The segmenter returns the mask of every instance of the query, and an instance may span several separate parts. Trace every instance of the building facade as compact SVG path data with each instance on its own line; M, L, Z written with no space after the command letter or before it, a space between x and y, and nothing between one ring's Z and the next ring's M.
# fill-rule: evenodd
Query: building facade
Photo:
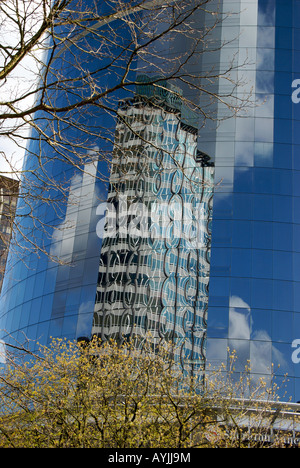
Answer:
M233 31L237 39L230 42L220 51L220 64L224 63L232 48L238 52L241 63L246 57L246 68L237 72L237 77L252 87L256 105L244 116L223 122L213 133L207 128L202 133L202 147L205 152L215 155L215 184L219 184L214 193L210 285L208 316L208 337L207 360L213 364L226 361L227 348L234 349L239 357L236 369L241 370L249 361L253 377L277 375L278 384L285 387L286 395L292 395L295 400L299 399L299 362L295 357L299 332L299 190L299 106L292 101L293 83L299 74L299 2L263 1L235 2L234 7L241 11L240 15L230 17L226 27L221 31L224 39L232 40Z
M10 243L12 234L15 214L19 188L19 182L10 178L1 175L0 180L0 292L1 290L4 276L9 248Z
M251 96L251 104L235 117L227 119L223 99L214 102L215 119L202 122L186 112L182 104L185 91L164 84L165 97L155 94L147 84L139 86L134 97L119 100L119 118L116 128L112 163L108 188L93 176L104 169L92 154L83 175L69 171L70 197L58 222L63 229L67 219L72 218L74 222L70 230L60 229L49 233L45 248L67 260L76 261L73 266L52 262L46 255L39 259L32 253L28 254L29 269L11 252L1 298L0 327L19 339L22 334L46 343L51 335L72 338L92 335L122 337L130 335L135 327L142 336L149 330L160 336L170 336L182 342L180 357L189 366L218 366L228 360L228 348L237 351L237 373L250 361L252 379L271 378L274 372L281 383L287 373L286 393L296 402L300 397L300 367L297 351L300 341L300 199L299 128L300 108L297 91L300 75L299 40L300 1L272 0L211 1L211 9L220 3L225 19L213 32L216 46L202 56L198 72L214 69L219 95L233 94L237 102L243 102L245 94ZM38 219L53 220L57 213L41 204L37 207ZM67 174L60 162L50 169L56 180ZM129 215L119 221L120 206L123 202ZM209 15L203 14L199 28L209 24ZM203 106L207 106L207 96L197 96ZM185 232L190 234L183 236L181 220L186 219ZM200 204L200 213L186 209ZM231 65L230 79L222 74ZM76 206L71 202L74 195L81 201ZM163 227L169 232L167 236L161 236Z

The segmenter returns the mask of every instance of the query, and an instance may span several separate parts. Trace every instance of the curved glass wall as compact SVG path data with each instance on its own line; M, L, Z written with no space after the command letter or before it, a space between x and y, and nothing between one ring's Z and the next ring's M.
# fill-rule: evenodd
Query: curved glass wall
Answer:
M16 233L9 259L3 291L0 318L1 339L6 342L10 336L22 342L28 338L33 345L37 341L48 344L50 337L62 336L72 338L91 335L95 302L99 297L97 286L99 266L105 256L107 238L104 243L101 260L103 206L107 200L109 181L110 185L109 197L112 197L109 163L114 144L120 147L117 136L115 141L116 121L115 116L119 103L131 98L134 87L113 92L101 102L102 107L97 105L67 113L63 121L42 112L35 114L35 121L46 134L50 130L55 135L64 135L66 142L60 151L40 133L34 134L27 151L24 167L27 178L22 181L22 191L18 206L17 218L21 232ZM161 14L158 6L165 4L160 0L145 2L138 34L144 35L144 42L159 26L159 33L166 29L163 41L150 41L145 53L132 60L132 49L136 39L131 36L131 23L122 19L122 14L127 18L128 11L118 12L114 21L108 20L92 25L88 34L75 35L78 44L73 44L69 39L64 41L47 73L50 89L47 94L50 101L62 106L75 102L79 95L89 93L88 81L94 79L99 88L114 87L124 72L127 78L137 70L155 78L156 73L174 74L174 68L178 68L179 58L182 54L189 55L189 46L195 42L195 29L187 28L190 38L182 33L172 37L168 28L174 17L165 9ZM153 131L166 132L166 139L162 138L163 149L173 155L173 147L180 142L181 148L178 158L186 160L187 170L192 173L198 164L200 172L204 170L201 165L201 158L197 153L197 119L185 108L179 109L175 101L188 98L190 105L198 101L198 94L189 94L190 86L183 82L182 89L172 88L169 108L161 109L166 118L157 116ZM159 169L155 181L151 181L149 174L145 174L146 179L138 181L140 191L143 184L158 185ZM194 6L187 1L180 4L177 31L181 29L182 9ZM69 94L68 81L60 83L56 75L75 81L76 87ZM193 72L200 69L201 61L197 59L189 73L193 79ZM198 12L199 28L203 27L203 12ZM34 192L29 200L25 195L27 188L30 194L33 185ZM69 157L76 162L74 167L66 162ZM152 140L147 128L143 138ZM127 74L128 59L134 64ZM167 189L168 185L165 181L164 196L168 198ZM60 202L63 189L68 196ZM174 174L172 186L179 185ZM170 179L171 169L163 176ZM166 83L162 85L166 92L170 84ZM190 279L191 294L195 288ZM153 16L159 19L158 24L152 20ZM111 111L103 111L103 107L110 107ZM37 156L41 147L41 161ZM111 178L115 169L113 160ZM55 262L55 257L59 257L60 263ZM170 253L168 261L173 264ZM45 186L49 192L44 195ZM77 56L78 51L84 55Z
M249 361L253 379L257 380L262 376L271 379L272 371L276 375L278 384L282 386L281 395L292 396L294 401L300 400L300 367L294 352L299 333L299 188L300 176L298 131L300 107L292 103L292 82L299 74L299 30L300 1L264 0L246 1L242 0L237 2L223 1L224 10L233 8L242 13L228 18L222 29L223 40L236 36L235 41L225 46L220 53L220 64L224 62L234 47L238 53L238 59L241 64L246 58L248 63L238 77L247 80L259 105L249 112L246 118L241 117L222 123L213 136L210 132L201 135L206 141L202 148L208 152L215 148L216 182L221 181L214 195L214 206L210 287L208 315L208 338L207 359L213 366L227 360L227 348L236 350L238 358L236 368L240 372Z
M85 164L84 173L77 172L67 167L62 162L55 165L58 184L60 174L63 178L69 175L70 184L67 199L61 207L59 212L46 203L38 203L35 209L36 220L32 219L22 223L22 234L14 236L14 245L9 257L3 289L1 315L1 326L3 339L7 340L6 331L22 344L28 339L46 344L50 337L65 336L70 339L91 333L91 312L93 308L98 265L99 261L94 252L100 252L101 240L96 235L96 208L103 194L103 185L96 180L95 175L97 167L94 161ZM25 203L21 200L18 206L19 214L28 209ZM53 188L50 195L57 196L57 190ZM55 261L54 257L60 257L60 262ZM24 241L24 234L29 238Z
M15 340L35 346L37 342L47 345L52 337L64 337L75 339L80 336L89 336L91 332L102 238L96 228L99 217L96 212L98 204L107 200L111 133L115 128L115 119L96 105L56 114L39 111L35 115L34 120L40 131L33 130L23 166L24 175L17 210L16 221L17 225L12 242L1 298L0 325L2 341ZM101 33L95 28L88 33L72 34L55 51L55 58L45 72L48 88L46 94L49 106L64 107L88 96L90 91L86 74L91 74L102 87L113 86L118 77L118 73L106 73L108 50L103 51L96 60L94 55L99 42L103 43L103 33L108 36L109 22L98 25ZM121 49L128 37L126 27L116 20L115 24L122 39ZM109 51L119 56L118 66L122 65L126 59L114 45ZM112 114L122 93L115 93L110 102ZM49 65L52 53L51 49L45 61ZM58 36L64 37L64 31L59 31Z
M187 337L187 347L180 355L203 366L204 362L217 366L228 360L228 348L237 350L237 373L250 361L252 379L271 378L273 370L279 382L288 374L286 393L295 401L300 400L299 326L300 310L299 290L300 270L300 205L299 125L300 111L297 89L300 76L299 62L300 1L272 0L213 0L210 4L211 11L221 3L225 19L213 32L217 47L201 56L192 69L203 76L210 69L218 76L217 85L211 83L211 89L225 96L234 90L236 101L241 103L249 92L258 105L248 106L236 117L223 120L228 110L222 101L214 101L212 108L219 122L209 120L190 125L183 121L177 104L160 101L159 108L154 104L150 90L137 90L135 100L119 95L115 101L120 103L119 116L133 124L131 133L123 128L120 120L117 125L112 165L108 187L88 175L69 173L70 194L79 195L81 205L75 209L73 203L67 203L59 224L65 219L66 213L76 220L69 234L58 231L48 233L48 247L79 258L78 268L53 264L46 257L27 256L29 270L17 256L11 254L2 296L1 329L35 338L53 336L74 337L96 333L102 336L129 335L135 323L142 335L154 325L157 333L177 332L179 339ZM97 233L97 205L108 197L112 216L107 219L113 227L117 211L116 192L131 198L130 204L138 201L149 210L158 201L170 201L171 196L187 202L194 191L175 177L175 166L159 170L159 157L140 143L145 137L154 139L157 149L179 148L171 163L178 161L188 154L190 169L196 167L201 171L202 188L197 195L206 199L205 220L210 243L190 255L181 251L172 236L170 245L153 243L149 235L139 245L132 239L113 238L104 233L103 248L101 237ZM55 164L52 169L55 177L65 181L65 167ZM39 217L56 217L53 210L39 206L37 212ZM209 25L211 19L209 13L198 16L199 25ZM120 174L119 155L128 161L128 168ZM212 215L211 185L207 194L203 189L207 181L214 182ZM205 272L201 280L194 267L201 263ZM209 155L214 165L203 164L202 155ZM141 72L148 75L158 71L141 66ZM203 109L210 103L203 95L200 100ZM231 66L231 83L223 74ZM202 301L195 300L195 291L199 291L200 284ZM176 95L188 96L188 90L183 87ZM95 140L91 146L91 154L99 143ZM93 157L86 164L95 168ZM184 46L180 41L175 46L181 51ZM163 132L165 138L158 142L157 136ZM145 134L136 136L142 125ZM136 164L138 155L145 159ZM182 151L182 142L189 142ZM131 224L140 231L141 225ZM135 169L131 174L130 163Z

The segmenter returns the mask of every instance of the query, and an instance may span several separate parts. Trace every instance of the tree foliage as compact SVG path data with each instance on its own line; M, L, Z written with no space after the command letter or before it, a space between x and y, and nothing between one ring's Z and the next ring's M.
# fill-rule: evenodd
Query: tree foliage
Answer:
M137 351L133 343L124 343L121 347L112 341L104 343L97 341L76 343L63 340L54 340L51 347L41 349L39 355L22 363L19 357L7 363L6 369L1 375L0 398L0 447L53 448L151 448L259 447L262 440L272 433L268 446L281 446L283 439L282 432L277 426L277 433L273 431L275 421L279 414L274 401L274 388L268 388L261 382L249 392L250 387L246 373L235 383L221 368L203 384L203 380L183 374L172 358L172 345L164 345L154 351L150 343L145 343L144 351Z

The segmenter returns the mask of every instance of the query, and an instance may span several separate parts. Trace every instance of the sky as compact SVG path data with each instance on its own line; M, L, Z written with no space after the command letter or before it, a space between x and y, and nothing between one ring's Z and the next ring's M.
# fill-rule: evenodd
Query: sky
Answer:
M10 98L28 90L36 80L39 75L37 67L38 62L28 56L26 56L18 67L10 74L9 78L5 84L0 82L0 102ZM0 151L4 152L8 160L11 161L16 170L21 170L24 156L24 150L20 149L14 142L9 139L0 135ZM16 45L18 40L16 24L6 16L0 11L0 45ZM38 5L40 5L40 0L30 0L24 3L27 9L29 3L35 10L35 14L31 16L31 12L27 13L27 18L28 27L26 28L30 34L34 33L37 24L41 24L36 21L39 12ZM0 153L0 173L12 172L4 157ZM167 0L150 0L145 2L145 6L152 6L153 2L157 6L161 4L165 4ZM23 101L22 108L32 105L34 97ZM23 2L19 0L18 5L21 12ZM3 59L0 53L0 69L3 64ZM34 54L40 54L40 50L35 50ZM97 27L104 23L100 21ZM9 0L6 5L11 6ZM5 8L5 3L1 6ZM10 15L13 12L9 11Z
M28 91L37 80L38 74L37 62L32 57L26 56L22 61L4 82L0 81L0 102L10 101L15 96L20 96ZM0 134L0 151L5 153L7 160L12 163L13 167L17 170L21 170L25 151L10 139ZM18 43L18 37L15 25L5 17L3 22L4 14L0 12L0 44L4 46L16 46ZM11 169L4 156L0 153L0 173L7 173L7 177L11 173ZM22 103L22 110L32 104L34 100L33 95ZM2 133L8 124L8 122L2 122L0 129ZM29 22L28 26L31 33L34 32L34 26ZM3 67L3 56L0 55L0 68ZM8 109L0 104L0 110ZM34 54L41 54L38 50ZM32 29L30 30L31 25Z

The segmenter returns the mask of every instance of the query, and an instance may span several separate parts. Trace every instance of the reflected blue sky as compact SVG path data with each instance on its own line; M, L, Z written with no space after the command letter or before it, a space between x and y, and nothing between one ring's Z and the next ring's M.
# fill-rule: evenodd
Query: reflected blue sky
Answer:
M249 42L252 58L256 53L256 62L253 68L252 79L253 91L259 105L247 119L236 119L233 139L236 143L226 162L235 160L235 165L225 164L222 149L231 148L223 133L216 131L216 138L220 143L216 148L216 172L221 182L214 198L214 207L209 308L208 313L208 361L215 365L225 358L227 346L236 349L239 356L238 370L250 359L253 376L270 375L273 363L279 376L289 373L288 393L296 400L300 399L298 378L299 370L291 359L291 343L296 334L300 336L299 321L299 243L298 239L299 227L299 148L298 144L299 108L295 108L291 100L291 85L293 78L297 76L299 42L294 41L300 35L296 18L300 13L299 2L286 2L277 0L260 0L252 2L240 1L240 6L247 9L240 21L241 34L240 43L244 48L252 29L252 38ZM247 22L244 39L242 30Z
M280 380L287 372L290 377L288 392L294 401L300 400L300 365L292 363L292 341L300 338L300 136L299 128L300 107L291 102L292 81L300 77L300 0L273 0L231 1L223 0L224 11L242 11L241 15L230 15L218 32L218 39L232 41L216 52L207 55L194 66L207 70L211 65L219 62L221 69L228 65L229 57L234 56L234 64L248 62L241 70L232 70L232 76L245 84L236 90L239 97L251 89L256 106L236 117L219 123L209 122L199 130L198 147L215 159L215 188L213 200L212 238L207 340L207 361L216 366L227 360L227 347L234 348L238 355L237 371L241 371L250 359L253 378L270 377L273 363ZM13 277L14 287L7 281L1 319L2 329L15 330L17 339L24 332L31 337L90 335L100 257L101 241L96 235L96 206L107 197L108 186L73 173L67 177L70 182L70 198L59 218L55 211L44 206L38 207L37 214L47 222L56 221L58 229L64 227L66 222L73 221L68 231L49 229L48 236L41 239L52 253L76 261L76 267L52 264L47 257L28 256L28 269L19 257L10 258L10 273ZM174 295L174 286L170 280L165 286L164 318L167 324ZM63 164L55 162L49 169L55 177L63 177L67 171ZM224 92L230 90L230 84L221 78L219 89ZM109 124L101 114L97 121L102 128ZM217 109L218 117L224 116L224 106L220 103ZM74 209L71 197L77 197L81 204ZM101 172L109 176L108 167L101 166ZM181 315L185 327L190 315ZM117 95L116 101L125 96Z

